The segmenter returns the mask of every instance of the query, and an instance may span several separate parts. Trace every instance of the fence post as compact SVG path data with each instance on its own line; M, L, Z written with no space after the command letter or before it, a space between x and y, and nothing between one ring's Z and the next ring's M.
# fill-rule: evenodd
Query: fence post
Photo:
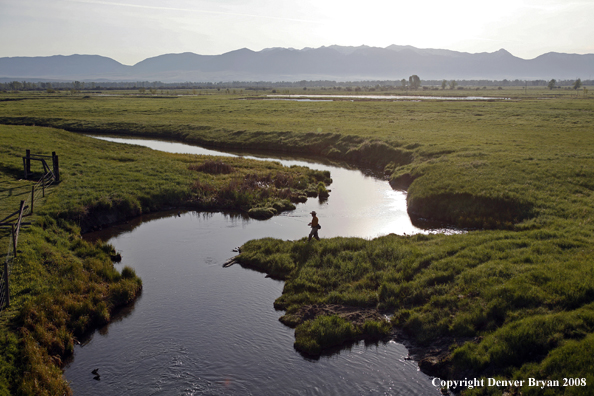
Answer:
M8 261L7 259L4 263L4 278L5 292L6 306L7 308L10 304L9 282L8 269Z
M26 170L27 174L31 173L30 164L31 163L30 158L30 149L27 149L26 152Z
M24 175L24 179L27 179L28 177L26 162L25 156L24 158L23 156L23 161Z
M54 155L52 159L53 159L53 163L55 179L56 182L59 182L60 177L59 168L59 160L57 155Z
M13 234L14 254L15 259L17 256L17 251L18 237L20 230L23 213L25 202L26 201L21 200L20 204L19 215L16 225L16 230L14 230L14 224L13 227Z
M15 229L15 225L11 223L12 233L13 247L14 257L18 256L17 255L17 242Z
M35 185L32 186L31 195L31 200L30 213L32 216L34 209L34 201Z

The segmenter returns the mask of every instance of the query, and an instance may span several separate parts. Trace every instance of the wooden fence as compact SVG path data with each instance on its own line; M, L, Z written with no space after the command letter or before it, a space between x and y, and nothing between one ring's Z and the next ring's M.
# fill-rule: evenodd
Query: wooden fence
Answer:
M59 182L60 175L59 174L59 158L54 151L51 156L43 155L37 155L31 154L30 150L26 150L26 155L23 157L24 177L26 180L31 174L31 161L40 161L43 166L45 175L52 174L53 179L57 182ZM49 167L45 159L47 158L51 158L52 164L52 168Z
M22 226L30 225L30 222L23 222L24 217L32 215L34 211L35 203L45 196L46 188L59 180L59 171L58 158L54 153L50 156L31 155L28 149L26 155L23 159L25 178L28 178L32 174L30 166L30 160L36 160L41 161L44 169L44 174L32 187L30 196L26 201L21 201L19 209L13 213L0 220L0 227L10 229L10 233L9 244L5 261L2 270L2 275L0 278L0 311L10 305L10 295L9 280L11 271L16 257L18 253L18 244L19 234ZM47 164L45 158L52 158L52 169Z

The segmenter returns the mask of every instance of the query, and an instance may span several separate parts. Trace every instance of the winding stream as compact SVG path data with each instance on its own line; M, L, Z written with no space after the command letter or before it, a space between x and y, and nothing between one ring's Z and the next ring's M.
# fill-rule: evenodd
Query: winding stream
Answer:
M238 265L222 269L222 263L234 254L231 249L255 238L272 237L292 240L307 236L311 210L316 210L322 226L320 237L351 236L370 238L390 233L455 232L446 230L423 230L412 225L406 210L406 194L391 188L388 183L354 170L300 160L265 158L289 165L305 165L315 169L330 170L333 180L330 197L326 202L310 199L295 210L263 221L247 218L237 213L205 212L172 212L146 215L127 223L85 237L107 239L123 256L122 265L132 266L143 280L143 293L133 306L126 309L110 324L99 330L75 349L73 361L65 368L65 377L70 383L75 395L430 395L439 395L430 378L419 371L416 362L403 359L408 353L404 346L395 342L366 345L362 342L314 360L305 358L293 349L294 331L277 321L283 312L273 310L273 301L282 294L283 282L272 280L257 272L244 269ZM103 138L112 141L144 145L162 151L217 155L233 155L181 144L142 140ZM100 380L95 380L91 370L99 368Z

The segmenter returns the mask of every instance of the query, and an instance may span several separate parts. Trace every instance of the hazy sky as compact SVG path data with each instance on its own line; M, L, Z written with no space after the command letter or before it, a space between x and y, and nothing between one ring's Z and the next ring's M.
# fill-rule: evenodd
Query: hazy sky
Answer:
M504 48L520 58L530 59L550 51L573 53L594 53L594 0L407 0L366 0L355 2L331 0L0 0L0 57L93 54L107 56L130 66L146 58L167 53L193 52L200 54L219 54L245 47L256 51L271 47L291 47L297 49L337 44L352 46L365 45L383 47L393 44L471 52L491 52Z

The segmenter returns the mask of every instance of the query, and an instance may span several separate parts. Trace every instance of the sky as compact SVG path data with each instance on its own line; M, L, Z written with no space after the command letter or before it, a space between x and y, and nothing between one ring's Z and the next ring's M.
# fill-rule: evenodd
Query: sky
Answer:
M367 0L363 1L327 0L0 0L0 57L86 54L107 56L129 66L150 57L171 53L191 52L204 55L216 55L243 48L259 51L266 48L281 47L298 49L333 45L386 47L392 44L470 52L493 52L503 48L520 58L531 59L548 52L594 53L594 0L406 0Z

